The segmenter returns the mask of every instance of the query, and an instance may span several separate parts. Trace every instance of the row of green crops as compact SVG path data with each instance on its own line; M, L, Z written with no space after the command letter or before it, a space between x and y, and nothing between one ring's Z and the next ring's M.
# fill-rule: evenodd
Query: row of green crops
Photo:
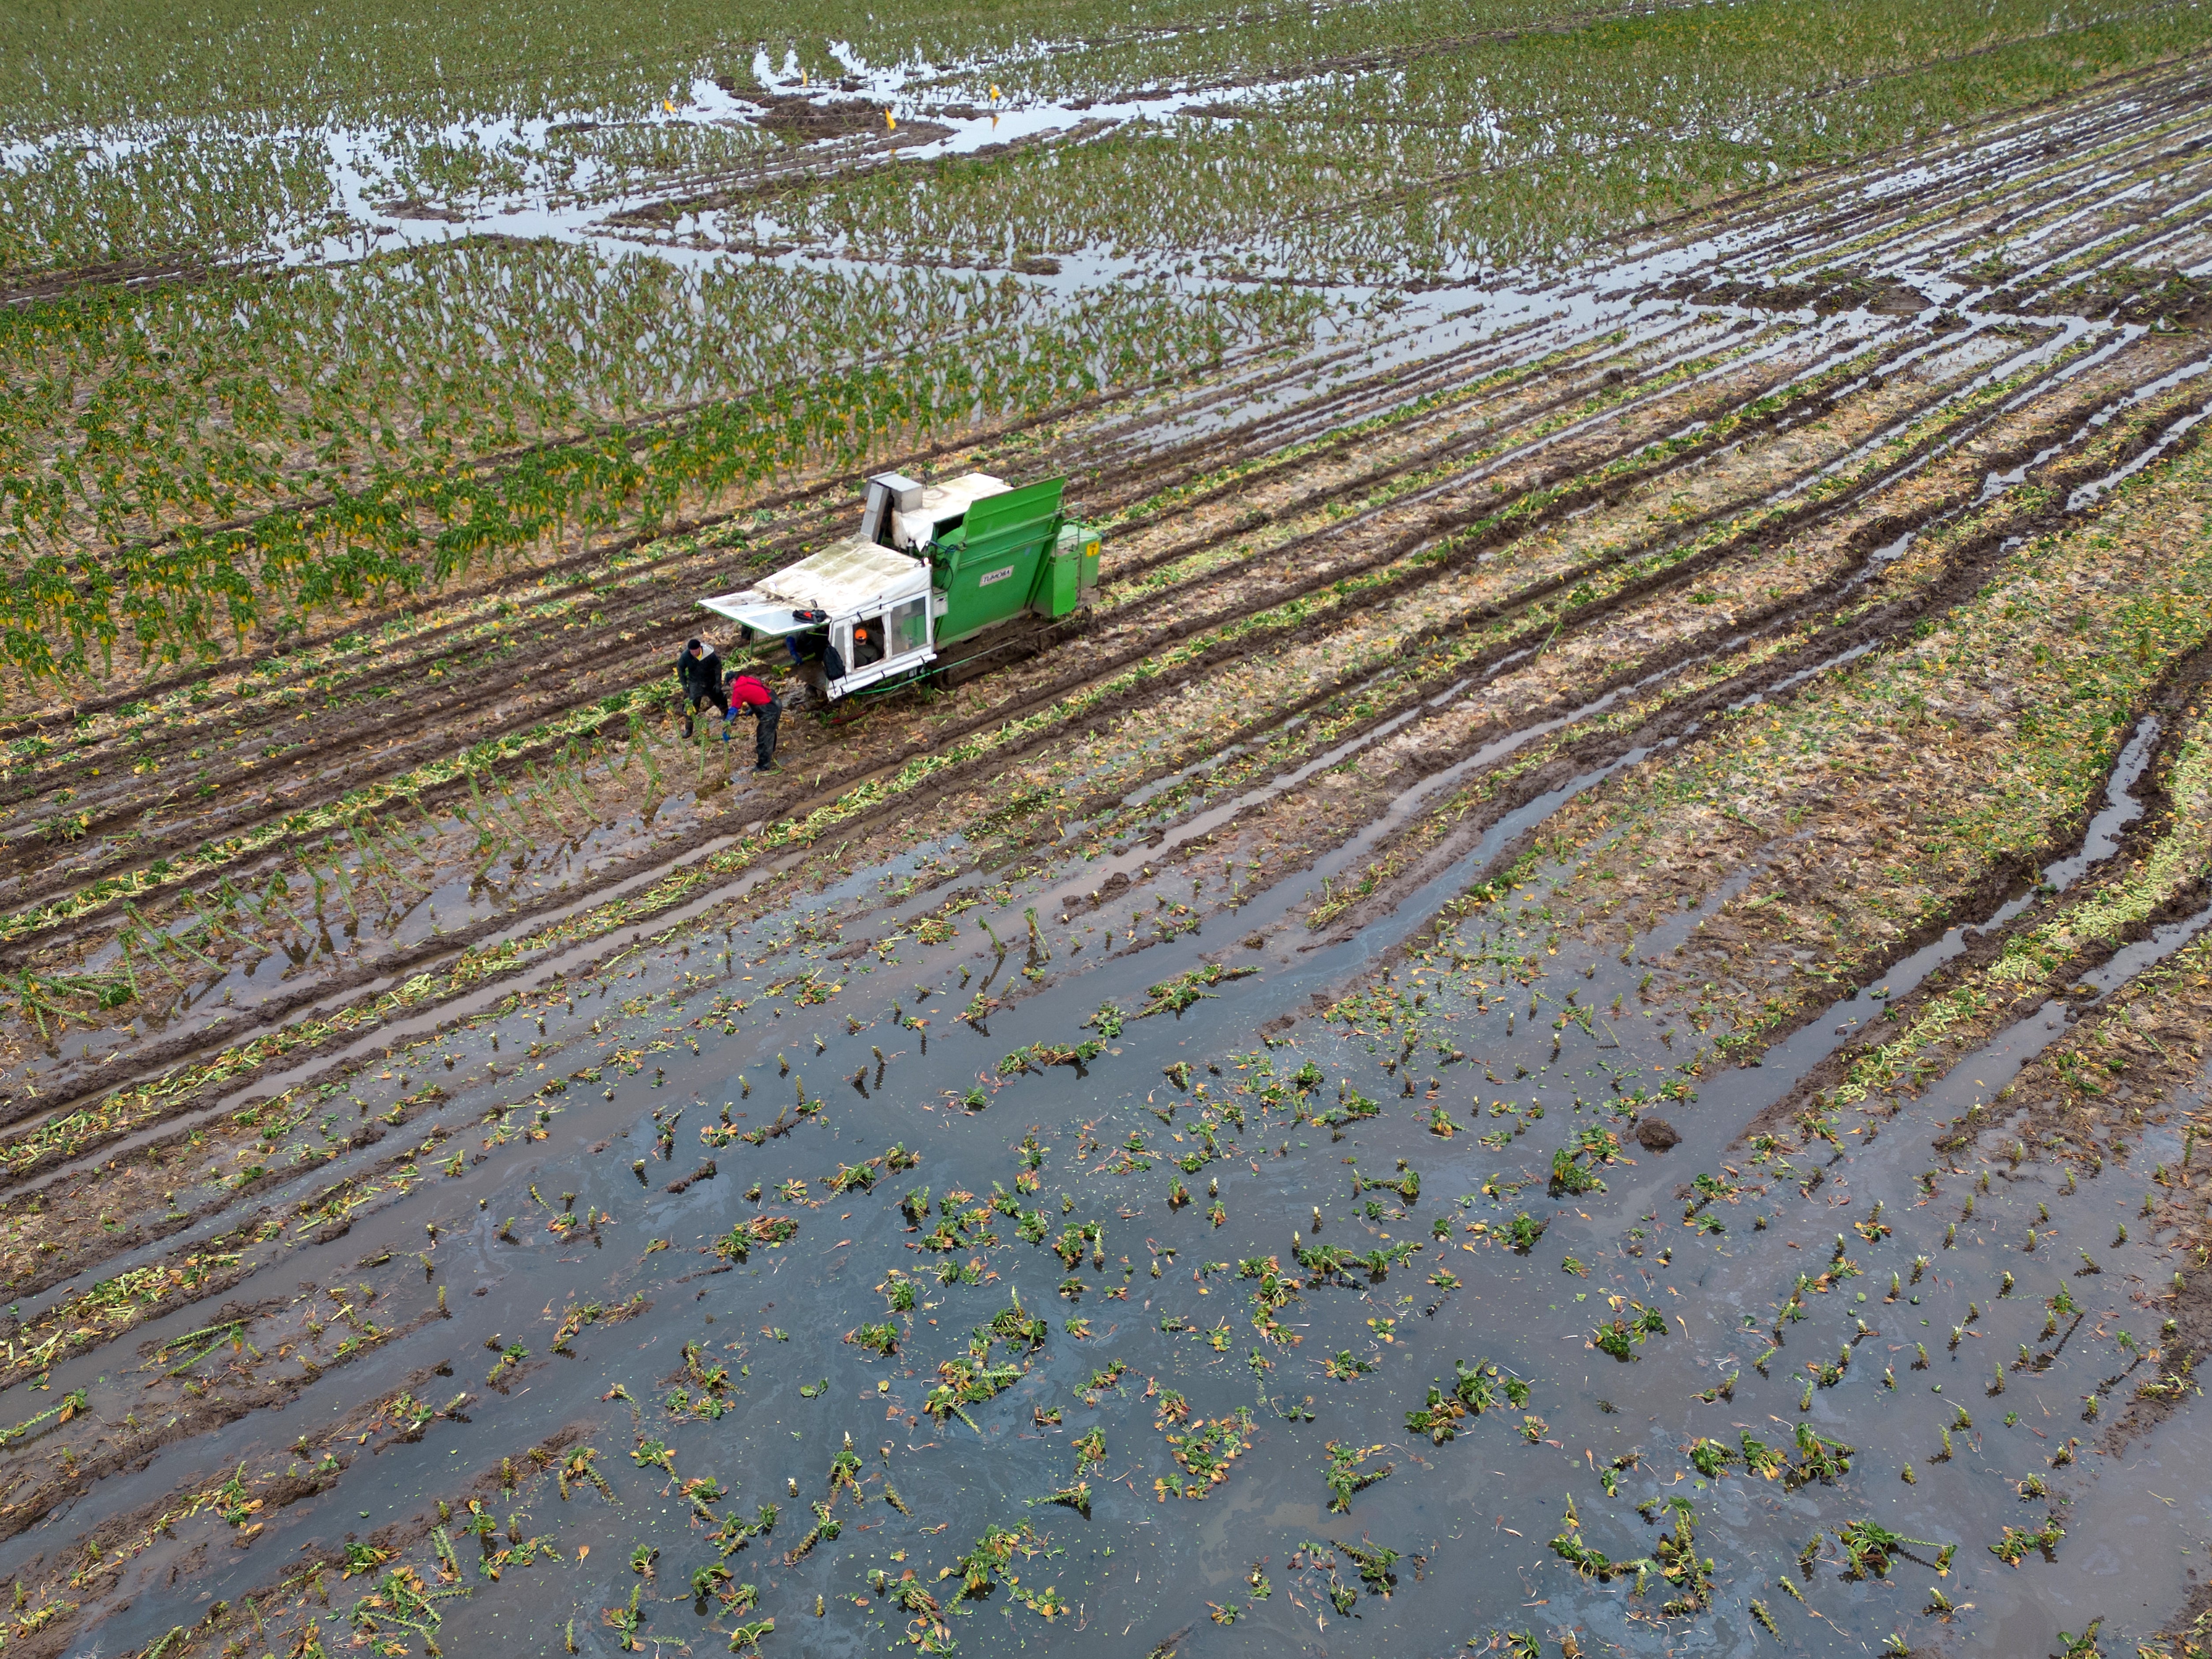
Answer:
M780 68L787 58L820 83L847 72L832 41L870 64L959 64L972 67L976 98L995 80L1016 97L1109 94L1192 76L1286 72L1337 54L1416 46L1435 39L1615 9L1609 0L1401 0L1322 6L1276 0L1224 9L1208 0L889 0L862 9L826 0L328 0L307 18L246 0L82 0L68 7L30 4L0 9L0 137L34 136L80 126L176 118L220 120L236 131L326 122L441 126L495 115L555 117L572 112L634 113L686 95L695 76L750 82L757 51Z
M157 261L214 264L359 236L363 226L346 212L336 182L337 164L330 138L319 136L238 137L209 123L106 132L98 144L60 142L0 162L0 278L22 282L44 272ZM632 191L702 190L786 148L771 132L744 125L632 122L555 126L535 135L390 131L344 134L343 146L372 210L431 206L485 212L520 198L568 204L608 200Z
M519 132L453 138L394 131L379 139L371 167L382 181L374 188L375 198L465 205L527 194L561 203L605 200L641 190L676 195L707 188L736 171L781 155L785 142L759 126L645 119L607 124L556 124L532 137Z
M2162 0L2052 7L2029 0L1756 0L1589 19L1572 7L1419 4L1335 9L1293 22L1266 13L1199 32L1124 25L1079 50L945 51L963 67L896 94L911 109L988 97L1085 100L1155 85L1222 84L1238 119L1208 114L1134 125L1104 143L818 180L811 190L767 202L771 235L835 245L860 258L1091 249L1234 252L1297 276L1370 283L1553 254L1685 203L1902 141L1984 112L2065 91L2099 73L2200 46L2212 31L2203 9ZM343 236L326 142L289 130L256 137L251 110L132 121L88 146L71 137L0 161L0 272L146 258L234 257L307 236ZM776 153L780 142L757 129L619 119L514 130L407 125L412 99L398 95L377 123L352 131L345 144L375 201L488 212L500 203L694 191ZM690 92L672 54L618 115L632 118ZM436 117L469 120L514 102L495 76L478 106ZM758 201L747 201L730 228L750 243Z
M1487 0L1475 8L1428 0L1296 18L1253 11L1229 27L1189 28L1206 9L1190 0L1130 11L1091 0L1018 8L900 7L878 19L804 6L737 15L689 0L618 10L599 0L454 7L349 0L318 11L315 27L293 27L227 0L155 7L143 0L99 0L66 13L20 7L0 13L0 136L24 141L14 155L0 149L0 273L29 273L127 261L223 258L358 232L338 207L329 137L365 177L370 203L475 209L525 195L598 200L640 187L693 189L783 147L758 128L660 122L663 100L686 104L699 77L750 88L757 50L820 84L845 72L826 42L839 38L875 63L957 62L963 70L913 88L923 102L984 96L999 79L1031 96L1108 95L1244 63L1293 70L1356 45L1417 44L1469 23L1502 27L1577 12L1563 0Z
M347 222L333 191L327 145L300 137L238 138L210 131L155 135L96 148L74 144L0 162L0 278L16 273L168 258L210 263L257 254L312 226L338 233Z
M91 289L0 315L0 517L34 544L159 529L183 516L245 512L294 488L343 484L362 469L432 457L443 465L489 449L556 440L594 422L615 422L828 369L867 350L949 343L976 328L1018 330L1042 320L1033 296L1015 287L915 276L854 282L761 264L688 274L647 255L616 258L548 244L470 242L376 258L356 266L155 290Z
M1021 282L915 271L860 276L753 264L686 271L645 253L617 257L550 244L472 241L391 256L339 270L307 270L141 292L100 289L0 313L0 548L21 559L153 539L179 525L227 520L324 491L390 493L392 474L457 470L484 453L573 440L597 428L919 355L954 370L981 339L969 372L989 380L1036 350L1085 360L1098 384L1152 372L1180 349L1196 361L1248 341L1302 331L1313 302L1261 292L1198 308L1156 290L1117 290L1070 307ZM951 407L937 394L919 392L926 424ZM1028 406L1017 389L991 395L988 407Z
M2124 18L2084 23L2032 1L1882 0L1814 8L1794 0L1747 0L1747 4L1650 15L1437 52L1383 72L1337 74L1239 98L1233 112L1133 123L1098 141L824 181L732 211L725 228L878 258L883 250L938 246L1008 260L1022 251L1228 259L1268 273L1334 282L1399 282L1470 267L1549 259L1694 201L1932 133L1947 124L2064 91L2098 73L2199 46L2212 37L2212 13L2140 3Z
M757 374L672 418L635 427L596 424L596 410L568 409L588 429L483 466L421 434L449 409L408 410L398 386L331 377L356 398L349 429L368 453L363 465L289 472L280 463L286 441L316 434L322 382L270 388L287 356L276 346L214 383L149 351L142 377L102 383L118 395L151 390L128 424L97 397L68 431L72 447L27 454L18 427L4 473L8 526L0 535L0 654L32 678L107 665L118 640L152 662L213 657L225 637L314 608L415 590L586 532L622 524L648 524L804 466L852 467L894 436L904 441L982 418L1039 411L1099 391L1200 366L1247 344L1303 337L1323 308L1319 301L1270 290L1197 307L1159 290L1119 288L1073 305L1048 307L1016 284L922 276L868 286L789 276L763 265L694 282L641 255L631 261L646 283L674 280L683 301L752 278L751 302L793 307L774 325L763 316L716 368ZM422 353L414 372L449 397L493 406L525 369L520 361L464 356L434 318L415 333L376 339L374 352ZM659 400L694 385L720 338L708 328L690 343L708 358L671 353ZM17 397L46 398L38 431L53 434L78 396L58 370ZM131 303L100 296L37 309L9 319L21 334L51 313ZM211 392L228 418L179 421L178 404ZM109 317L89 331L91 344L149 338ZM301 368L312 377L320 344L338 336L319 330L297 340ZM217 428L228 445L183 441L185 425ZM809 297L820 304L817 333L798 328ZM210 289L145 303L202 304ZM560 349L550 343L526 367L542 372ZM252 507L251 522L222 528L221 520Z
M2117 24L2134 32L2158 14L2191 9L2136 0L2063 0L2036 7L2003 0L1754 0L1728 4L1473 4L1410 0L1400 4L1243 9L1202 30L1127 27L1086 38L1081 50L1018 50L981 55L937 84L955 95L980 102L994 84L1009 100L1057 102L1173 84L1237 86L1305 78L1317 70L1407 70L1414 76L1440 58L1473 53L1489 62L1529 64L1557 94L1553 112L1578 127L1614 118L1634 120L1643 94L1669 100L1680 90L1658 84L1680 65L1664 61L1674 41L1691 37L1703 42L1692 76L1717 95L1733 97L1809 81L1833 90L1857 76L1904 70L1931 58L2039 34L2063 35ZM1502 94L1484 106L1510 118L1518 107L1510 72ZM1626 42L1655 54L1625 64L1619 56ZM1372 88L1361 115L1377 115Z

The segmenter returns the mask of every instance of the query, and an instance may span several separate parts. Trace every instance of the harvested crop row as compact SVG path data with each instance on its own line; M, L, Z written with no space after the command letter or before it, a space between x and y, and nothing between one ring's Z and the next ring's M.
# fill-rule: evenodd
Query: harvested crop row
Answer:
M295 993L285 1000L296 1004L299 998L300 994ZM457 943L461 942L466 939L469 935L467 930L465 929L460 938L455 941ZM226 899L226 904L229 902ZM234 921L232 926L235 926Z
M1560 846L1589 848L1560 896L1559 924L1616 944L1651 926L1645 867L1664 871L1669 904L1696 903L1735 872L1746 882L1657 972L1698 1026L1722 1026L1733 1046L1755 1050L1825 1004L1838 981L1863 981L1934 930L1988 908L2080 820L2146 696L2212 632L2197 592L2206 456L2201 449L2130 485L2095 524L2012 549L1976 599L1933 618L1923 636L1831 677L1784 704L1749 712L1681 756L1647 764L1563 815L1550 832ZM1879 759L1878 814L1838 799L1836 784ZM1981 665L2002 659L2020 681L2000 690L1986 684Z

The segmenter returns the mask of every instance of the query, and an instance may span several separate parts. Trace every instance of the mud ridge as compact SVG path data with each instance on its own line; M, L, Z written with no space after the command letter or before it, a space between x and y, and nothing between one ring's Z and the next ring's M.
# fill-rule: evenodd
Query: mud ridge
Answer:
M1951 608L1977 592L2008 538L2071 527L2083 519L2051 509L2021 524L1993 528L1962 546L1952 571L1924 596L1873 612L1845 628L1817 636L1790 656L1774 659L1753 675L1729 682L1669 710L1664 724L1604 739L1590 750L1547 765L1545 770L1516 786L1511 800L1502 793L1476 823L1473 816L1392 884L1390 892L1374 895L1334 930L1339 935L1395 907L1395 896L1410 892L1478 843L1484 830L1519 805L1565 781L1628 752L1680 736L1694 721L1687 716L1719 711L1772 683L1858 644L1879 645L1924 617ZM1944 916L1923 918L1897 936L1866 970L1871 981L1971 916L1989 915L2051 860L2076 850L2096 809L2084 805L2073 841L2019 854L1957 897ZM1502 847L1469 884L1476 884L1492 872L1510 868L1542 843L1545 829L1539 823ZM1771 1032L1770 1047L1822 1014L1816 1008ZM1395 949L1395 962L1435 935L1418 933ZM1773 1125L1762 1122L1744 1130L1746 1136ZM1786 1112L1773 1122L1790 1121Z

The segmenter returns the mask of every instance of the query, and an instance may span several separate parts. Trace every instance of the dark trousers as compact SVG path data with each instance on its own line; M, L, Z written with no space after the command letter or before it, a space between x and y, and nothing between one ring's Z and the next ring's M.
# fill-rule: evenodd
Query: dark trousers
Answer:
M755 709L756 726L757 768L765 769L772 763L776 745L778 728L781 709L780 700L773 700Z
M712 703L726 719L730 710L726 694L719 689L709 690L702 689L685 692L679 705L684 716L684 735L688 738L694 734L693 717L702 704Z

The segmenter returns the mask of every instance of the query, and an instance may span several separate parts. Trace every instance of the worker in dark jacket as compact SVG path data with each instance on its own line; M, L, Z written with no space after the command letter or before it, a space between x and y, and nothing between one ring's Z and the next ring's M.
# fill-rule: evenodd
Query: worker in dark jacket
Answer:
M732 735L731 724L740 709L751 714L756 722L757 772L766 773L781 769L773 765L782 703L765 683L752 674L738 671L732 675L727 686L723 737L726 743Z
M680 688L680 709L684 718L684 734L688 739L694 732L693 718L702 703L712 703L726 718L729 705L723 687L723 667L718 652L703 647L701 640L695 638L689 641L675 668Z

